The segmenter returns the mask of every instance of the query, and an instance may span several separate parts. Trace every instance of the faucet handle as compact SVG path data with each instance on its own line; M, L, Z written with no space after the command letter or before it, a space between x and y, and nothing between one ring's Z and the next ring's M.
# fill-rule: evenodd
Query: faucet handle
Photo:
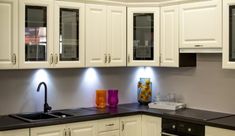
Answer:
M44 112L46 113L52 110L52 106L51 108L46 102L44 105Z

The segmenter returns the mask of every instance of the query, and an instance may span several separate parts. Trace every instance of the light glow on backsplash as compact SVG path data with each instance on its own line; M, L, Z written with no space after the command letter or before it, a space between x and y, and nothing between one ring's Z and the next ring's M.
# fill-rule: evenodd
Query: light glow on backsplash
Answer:
M39 69L38 71L37 69L33 76L33 82L35 85L40 83L41 82L49 83L48 82L50 81L49 76L48 70L47 72L45 69Z

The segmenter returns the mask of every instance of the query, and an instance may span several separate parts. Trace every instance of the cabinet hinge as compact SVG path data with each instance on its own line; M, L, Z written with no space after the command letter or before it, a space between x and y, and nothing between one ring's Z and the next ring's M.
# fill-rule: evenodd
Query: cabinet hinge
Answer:
M12 64L15 65L16 63L16 54L14 52L12 55Z

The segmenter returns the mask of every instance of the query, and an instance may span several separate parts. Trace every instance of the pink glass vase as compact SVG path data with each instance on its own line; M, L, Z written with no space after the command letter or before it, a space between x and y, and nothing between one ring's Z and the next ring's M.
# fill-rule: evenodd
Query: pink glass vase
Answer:
M111 90L112 89L108 90L108 103L110 108L116 108L118 104L118 100L119 102L118 97L118 90L113 89Z

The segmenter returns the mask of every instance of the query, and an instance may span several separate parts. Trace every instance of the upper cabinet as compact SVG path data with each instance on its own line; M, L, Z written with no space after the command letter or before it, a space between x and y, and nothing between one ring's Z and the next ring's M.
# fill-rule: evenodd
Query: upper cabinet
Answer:
M0 69L14 69L18 68L18 0L0 0L0 15L1 19L0 24L0 42L1 40L0 47Z
M86 4L86 66L89 67L95 67L118 66L125 66L126 64L126 8L123 6L110 6L94 4Z
M224 0L223 7L223 68L231 69L235 69L235 37L234 39L235 33L235 0Z
M84 37L85 25L84 26L85 18L85 4L81 3L73 2L55 1L54 17L55 15L54 24L54 63L55 67L70 67L68 68L77 67L84 67L85 63L84 45L84 41L85 35Z
M53 64L53 0L20 0L19 11L19 46L20 68L48 68L52 66Z
M160 65L164 67L179 67L179 33L178 35L179 29L178 30L179 20L179 6L177 5L173 6L169 6L163 7L161 9L161 40L160 59Z
M184 4L180 5L180 48L199 48L203 49L208 48L214 48L218 49L218 48L222 49L222 9L221 0L210 0L208 1L196 2Z
M160 35L159 37L160 31L160 21L159 8L154 8L148 7L142 8L138 7L134 7L132 8L128 8L128 30L127 36L128 38L128 52L127 50L128 57L128 61L127 65L130 66L159 66L159 53Z

